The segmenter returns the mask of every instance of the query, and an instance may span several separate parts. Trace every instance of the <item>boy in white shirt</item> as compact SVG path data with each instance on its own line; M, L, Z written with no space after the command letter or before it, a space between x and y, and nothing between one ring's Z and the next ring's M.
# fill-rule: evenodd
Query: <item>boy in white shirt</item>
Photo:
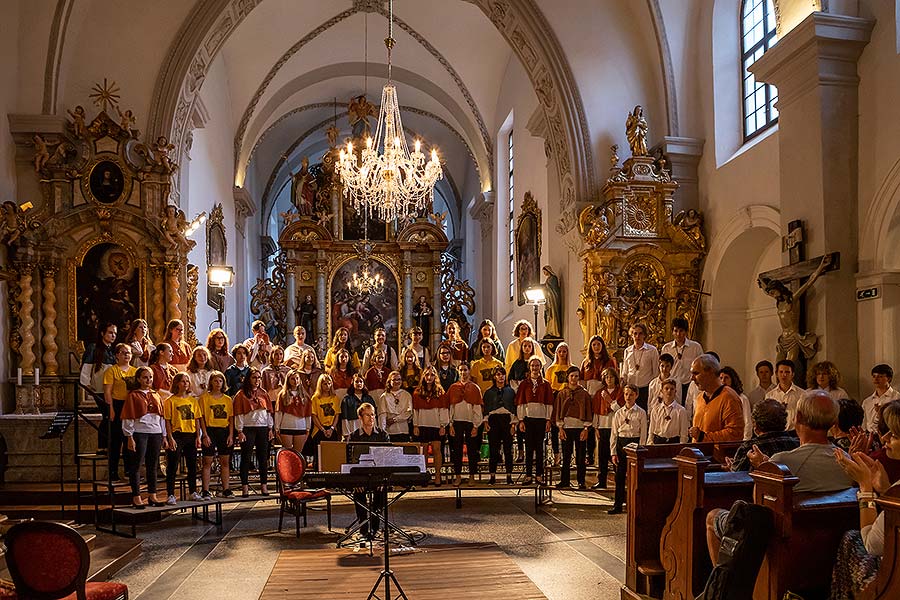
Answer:
M662 385L662 401L654 405L650 415L650 419L648 444L687 443L689 424L687 414L683 406L675 401L679 385L674 379L668 379Z
M652 414L654 407L662 401L664 383L669 380L674 378L672 372L674 363L674 359L669 353L663 353L659 358L659 376L653 379L649 385L648 413ZM681 386L677 385L675 396L677 402L683 405L681 393Z

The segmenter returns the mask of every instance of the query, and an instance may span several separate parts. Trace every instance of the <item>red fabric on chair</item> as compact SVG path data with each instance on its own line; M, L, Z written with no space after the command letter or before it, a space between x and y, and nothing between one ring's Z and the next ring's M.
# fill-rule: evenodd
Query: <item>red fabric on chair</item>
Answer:
M289 488L298 484L301 480L305 471L305 460L301 455L294 451L289 449L280 449L276 456L276 473L279 481L285 486Z
M12 527L5 536L7 566L16 588L15 595L3 594L0 598L40 598L44 600L53 600L63 598L75 600L103 600L128 599L127 585L113 582L86 583L90 562L90 553L86 542L77 531L67 525L45 521L25 521Z
M306 466L305 459L293 449L280 449L276 455L276 478L280 507L278 532L282 530L284 513L295 515L296 535L300 536L300 519L302 518L305 527L307 520L306 503L325 499L329 531L331 527L331 493L327 490L317 490L307 491L302 489L302 481Z

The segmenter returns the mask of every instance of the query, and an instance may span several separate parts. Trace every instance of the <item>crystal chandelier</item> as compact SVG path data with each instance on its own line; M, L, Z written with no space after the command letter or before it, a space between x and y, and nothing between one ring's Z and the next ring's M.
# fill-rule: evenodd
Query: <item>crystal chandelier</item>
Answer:
M371 256L374 248L367 236L368 214L367 210L364 214L364 240L353 245L361 263L358 272L353 274L348 284L348 290L352 296L359 297L367 294L372 295L381 295L385 289L385 281L382 275L373 270Z
M366 138L366 145L357 156L351 141L339 156L339 171L345 194L351 201L355 210L372 211L382 222L403 219L432 205L435 184L443 175L436 149L432 149L430 159L426 164L420 141L415 142L414 152L410 153L402 125L396 89L392 82L392 49L395 44L393 36L393 5L390 1L389 36L385 40L388 62L388 81L383 90L375 138Z

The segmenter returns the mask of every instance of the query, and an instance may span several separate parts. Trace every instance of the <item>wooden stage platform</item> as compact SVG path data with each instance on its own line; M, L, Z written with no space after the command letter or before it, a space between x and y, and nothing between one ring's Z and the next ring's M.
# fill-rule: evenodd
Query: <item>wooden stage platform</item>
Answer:
M547 600L538 588L500 548L493 544L478 545L421 546L411 554L391 556L391 568L407 596L412 600L427 600L503 598ZM326 549L322 550L287 550L280 553L259 600L291 600L312 599L321 600L366 598L381 571L383 557L377 553L372 557L362 551ZM379 596L384 592L382 584Z

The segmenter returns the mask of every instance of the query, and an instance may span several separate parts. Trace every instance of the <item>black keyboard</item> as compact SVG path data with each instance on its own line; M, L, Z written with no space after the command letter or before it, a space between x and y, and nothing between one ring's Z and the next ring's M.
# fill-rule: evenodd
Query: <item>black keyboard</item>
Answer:
M356 468L353 473L330 472L310 472L305 475L305 480L307 487L322 487L342 489L352 489L381 484L387 479L393 487L410 487L427 485L430 479L430 473L412 472L403 472L379 470L378 466L371 468Z

